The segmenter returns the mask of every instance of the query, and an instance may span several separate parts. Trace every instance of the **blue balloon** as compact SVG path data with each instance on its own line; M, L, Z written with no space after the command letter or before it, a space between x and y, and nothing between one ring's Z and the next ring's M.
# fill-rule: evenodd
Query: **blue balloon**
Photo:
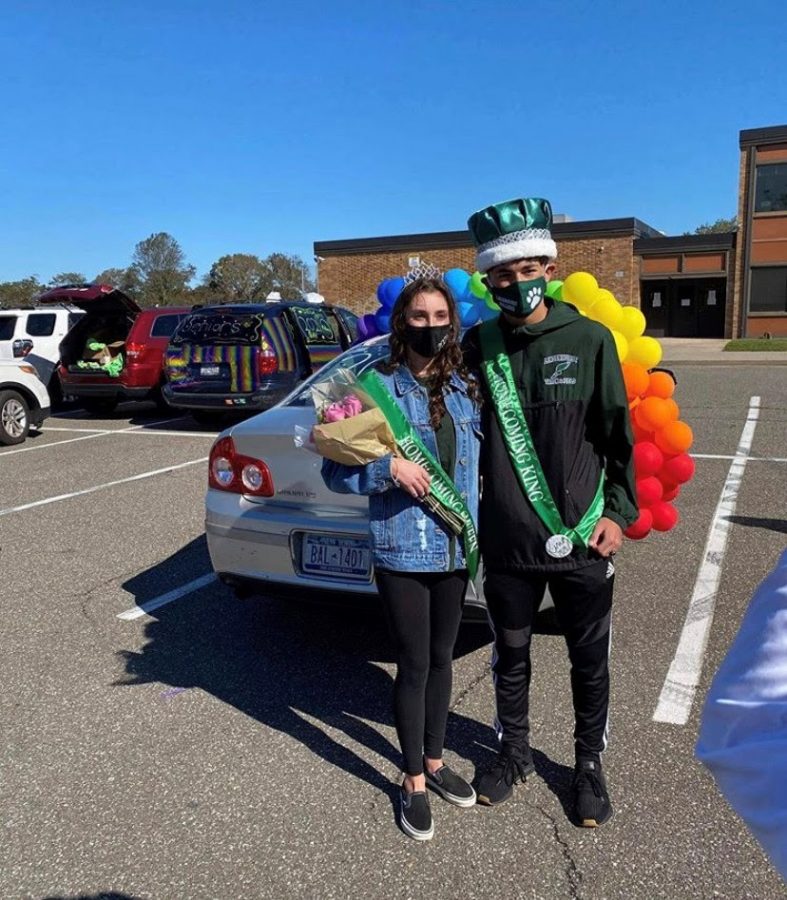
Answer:
M443 276L443 280L450 290L456 302L461 302L465 294L469 289L470 275L462 269L454 268L446 271Z
M379 334L385 334L390 332L390 322L391 316L389 311L385 307L381 307L374 315L375 323Z
M461 302L457 304L457 309L460 319L461 327L466 328L471 327L479 322L481 318L481 311L478 305L465 302Z
M377 292L377 296L382 306L390 311L395 303L405 284L404 277L398 276L384 280L378 285Z
M489 320L498 318L500 315L500 309L496 310L489 307L486 303L483 302L479 304L480 321L484 322Z

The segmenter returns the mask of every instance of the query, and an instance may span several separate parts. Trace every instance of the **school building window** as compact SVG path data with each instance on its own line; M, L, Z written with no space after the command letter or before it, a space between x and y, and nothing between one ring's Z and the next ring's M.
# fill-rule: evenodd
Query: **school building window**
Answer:
M787 162L757 166L756 174L755 212L764 212L787 211Z
M752 268L751 277L750 312L787 312L787 266L776 267Z

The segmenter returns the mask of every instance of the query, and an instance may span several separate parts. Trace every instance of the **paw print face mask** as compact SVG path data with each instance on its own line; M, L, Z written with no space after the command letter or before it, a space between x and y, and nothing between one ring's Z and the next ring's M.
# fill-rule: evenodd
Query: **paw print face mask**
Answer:
M546 294L547 280L542 277L533 280L516 282L504 288L497 287L491 289L495 300L503 311L517 317L527 317L541 304Z

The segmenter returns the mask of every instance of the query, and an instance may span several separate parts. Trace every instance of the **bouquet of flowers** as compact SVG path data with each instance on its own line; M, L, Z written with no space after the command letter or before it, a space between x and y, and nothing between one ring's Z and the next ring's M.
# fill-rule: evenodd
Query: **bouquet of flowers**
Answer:
M403 458L392 429L382 410L369 395L351 371L340 368L330 381L317 383L311 389L317 421L311 432L309 442L296 434L296 444L312 449L320 455L337 463L353 466L364 465L389 454ZM463 526L461 519L430 492L420 500L457 534L462 534Z

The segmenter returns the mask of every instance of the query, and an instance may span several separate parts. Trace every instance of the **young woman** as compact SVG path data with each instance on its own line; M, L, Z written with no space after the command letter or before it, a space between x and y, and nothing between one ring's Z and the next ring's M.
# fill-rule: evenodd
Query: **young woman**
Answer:
M369 495L370 529L376 580L396 650L397 672L394 688L394 713L405 773L400 793L400 825L415 840L430 840L434 831L426 786L457 806L472 807L477 799L471 785L443 763L442 756L452 683L452 657L468 581L467 543L421 502L430 489L430 473L418 463L390 455L363 466L344 466L325 459L321 474L331 490ZM395 304L391 316L390 357L377 371L417 436L453 482L474 522L477 518L480 417L478 384L464 366L459 345L459 319L451 293L440 278L421 278L406 285Z

